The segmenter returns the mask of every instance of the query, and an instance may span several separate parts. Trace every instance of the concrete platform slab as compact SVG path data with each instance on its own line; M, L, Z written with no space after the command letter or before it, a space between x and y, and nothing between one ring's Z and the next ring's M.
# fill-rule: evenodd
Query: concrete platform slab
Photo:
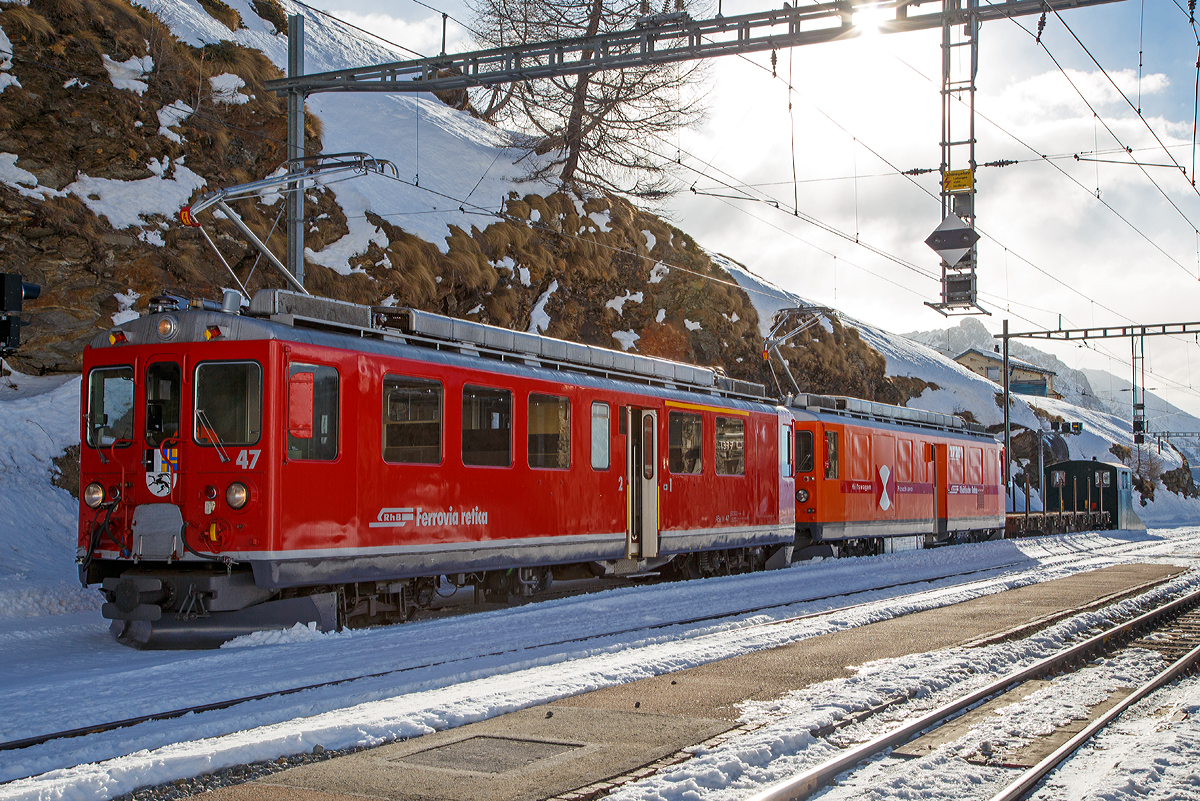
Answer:
M287 770L255 783L227 788L203 796L210 801L339 801L365 797L407 801L502 801L564 797L581 787L588 798L609 782L624 780L681 750L737 727L738 705L747 700L770 700L821 681L851 675L853 666L874 660L972 643L1016 631L1099 601L1135 593L1184 571L1171 565L1120 565L940 608L594 692L413 740ZM463 763L454 764L454 747L463 757Z
M549 718L545 707L524 710L464 727L281 772L265 782L226 788L204 796L212 801L254 801L289 797L292 790L317 791L338 798L362 796L410 801L465 801L543 799L584 785L629 772L731 728L727 722L693 717L682 719L633 711L557 708Z

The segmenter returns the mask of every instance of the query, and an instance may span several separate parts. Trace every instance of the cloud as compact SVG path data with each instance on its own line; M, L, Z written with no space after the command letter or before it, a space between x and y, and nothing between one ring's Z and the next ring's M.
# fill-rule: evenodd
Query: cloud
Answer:
M1088 103L1099 113L1124 115L1134 113L1124 98L1129 98L1136 104L1139 93L1137 70L1128 69L1109 72L1112 81L1098 70L1089 72L1068 69L1064 71L1053 70L1008 84L988 105L1011 119L1050 120L1092 115ZM1141 97L1164 94L1170 89L1170 80L1164 73L1142 75L1140 90Z
M433 56L441 52L442 42L442 22L440 16L425 16L421 19L411 20L384 12L374 12L364 13L356 11L331 9L329 13L390 42L412 50L425 56ZM469 32L452 20L448 20L446 29L447 43L447 52L469 48Z

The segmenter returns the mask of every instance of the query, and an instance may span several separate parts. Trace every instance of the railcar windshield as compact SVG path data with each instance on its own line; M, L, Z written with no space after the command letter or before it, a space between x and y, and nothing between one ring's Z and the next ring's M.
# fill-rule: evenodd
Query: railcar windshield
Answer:
M813 432L805 430L796 431L796 455L797 471L803 473L809 472L813 469L814 463Z
M198 445L220 447L254 445L260 440L262 421L262 371L258 362L210 362L201 364L196 369L195 392L194 439Z
M131 444L133 434L134 374L131 366L116 366L93 369L89 375L87 421L87 444L93 448L113 446L125 447Z

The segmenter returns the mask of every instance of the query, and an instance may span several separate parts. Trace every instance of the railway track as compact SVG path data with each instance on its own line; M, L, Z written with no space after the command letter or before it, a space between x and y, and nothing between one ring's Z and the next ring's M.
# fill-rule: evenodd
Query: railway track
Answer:
M963 579L937 589L944 590L964 589L981 582L995 581L997 577L986 575L1000 573L1029 563L1022 559L996 565L964 571L957 571L848 592L801 596L777 603L755 605L721 612L621 629L608 630L552 642L539 642L517 647L404 667L262 693L90 725L70 730L58 731L0 743L0 751L14 751L60 740L107 732L155 721L168 720L189 714L216 711L254 702L334 686L383 677L480 658L592 640L670 627L728 619L798 604L858 596L890 589L928 584L951 579ZM782 625L790 622L836 614L878 602L874 599L844 605L809 614L745 624L737 629ZM1037 565L1036 573L1058 564L1065 565L1078 563L1080 556L1105 559L1107 549L1085 548L1054 556L1044 556ZM0 785L33 776L29 774L24 776L8 776ZM1143 591L1148 585L1132 588L1125 595ZM1096 602L1112 602L1116 597Z
M901 726L853 747L828 760L752 796L751 801L801 801L835 782L836 777L912 740L919 735L924 736L989 700L1010 694L1028 682L1077 670L1098 656L1135 646L1158 651L1169 665L1102 714L1044 758L1020 774L992 797L990 801L1018 801L1089 739L1117 719L1120 714L1160 688L1200 667L1200 590L1164 604L1137 617L1066 648L1027 667L1012 672L935 709L905 721ZM904 699L894 699L813 734L824 738L835 730L897 706Z
M516 648L500 650L448 660L431 662L346 678L233 698L206 704L190 706L40 735L0 742L0 752L18 750L54 741L102 733L154 721L174 719L190 714L222 710L243 704L371 679L379 678L486 657L495 657L537 648L560 646L684 625L692 625L758 613L800 604L842 598L957 578L976 577L950 587L966 585L978 580L980 574L997 572L1020 565L1022 560L993 566L873 587L847 593L804 596L782 602L744 607L734 610L639 626L616 629ZM745 628L782 624L855 609L871 602L859 602L818 612L771 621L748 624Z

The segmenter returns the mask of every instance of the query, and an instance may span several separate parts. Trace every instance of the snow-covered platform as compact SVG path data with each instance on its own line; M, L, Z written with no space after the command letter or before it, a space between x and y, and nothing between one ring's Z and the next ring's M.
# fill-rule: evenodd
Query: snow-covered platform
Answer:
M205 794L206 801L338 801L365 796L405 801L430 798L487 801L494 799L534 799L586 797L609 781L648 774L647 766L674 761L684 749L700 748L739 726L745 703L769 703L792 691L853 675L855 667L873 661L1022 636L1090 606L1101 606L1146 590L1185 571L1169 564L1127 564L1095 570L807 639L786 645L578 695L449 730L281 772L266 779Z

